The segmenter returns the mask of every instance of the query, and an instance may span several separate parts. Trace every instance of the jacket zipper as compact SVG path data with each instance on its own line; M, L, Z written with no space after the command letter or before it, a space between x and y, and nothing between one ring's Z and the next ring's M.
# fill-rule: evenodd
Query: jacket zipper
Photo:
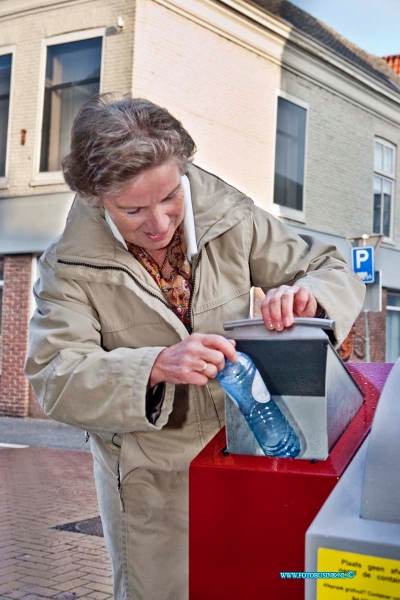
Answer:
M121 271L127 274L138 286L138 287L158 300L173 312L179 319L179 316L171 306L158 295L150 291L138 281L136 277L128 270L122 267L118 267L95 265L84 263L69 261L65 261L61 259L58 259L57 263L73 266L80 266L102 270L110 270ZM198 260L193 269L192 283L192 291L189 303L190 334L193 329L193 321L192 308L194 292L196 280L196 271L201 259L201 251ZM117 486L120 503L121 512L125 512L124 502L122 494L122 486L120 465L118 460L117 467ZM88 435L88 431L84 433ZM85 441L88 441L88 436Z
M188 333L193 333L193 300L194 296L196 279L196 275L197 269L201 261L202 256L202 252L201 250L198 259L198 260L193 266L193 270L191 284L192 287L188 310L189 314L190 332Z
M97 265L93 265L88 263L83 263L77 262L65 261L61 259L58 259L57 263L73 266L80 266L102 270L110 270L121 271L127 274L132 279L133 279L139 288L158 300L173 312L179 318L178 313L171 307L169 303L165 301L159 296L153 292L149 290L142 284L137 279L129 270L122 267L104 266Z

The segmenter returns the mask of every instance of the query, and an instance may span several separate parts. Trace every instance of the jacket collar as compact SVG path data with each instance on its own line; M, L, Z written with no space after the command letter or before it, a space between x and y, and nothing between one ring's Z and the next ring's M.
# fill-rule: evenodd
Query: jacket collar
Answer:
M185 239L187 250L187 255L190 262L192 262L193 257L198 253L194 221L193 209L192 205L190 184L186 175L182 175L182 184L184 191L184 223L183 221ZM113 221L111 216L107 210L105 210L105 218L114 236L123 246L128 251L128 247L124 239Z
M90 263L94 265L121 265L132 270L143 279L148 281L143 272L147 273L127 250L117 229L113 232L104 209L86 206L77 195L68 216L66 226L56 248L56 260L71 262ZM191 248L199 251L209 241L217 237L243 220L245 212L251 210L252 201L240 192L217 177L191 164L187 172L192 210L185 210L186 229L193 243ZM189 224L191 212L193 216L193 222ZM193 240L193 224L195 237ZM115 235L117 231L120 239Z

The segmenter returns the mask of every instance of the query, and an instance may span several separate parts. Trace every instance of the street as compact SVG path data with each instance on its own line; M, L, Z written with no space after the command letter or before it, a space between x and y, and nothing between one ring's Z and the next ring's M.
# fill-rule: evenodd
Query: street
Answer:
M79 430L49 421L1 418L0 426L0 600L10 599L35 600L50 598L57 600L69 600L84 597L100 600L112 599L112 582L110 565L101 531L92 470L92 457L84 443L84 434Z

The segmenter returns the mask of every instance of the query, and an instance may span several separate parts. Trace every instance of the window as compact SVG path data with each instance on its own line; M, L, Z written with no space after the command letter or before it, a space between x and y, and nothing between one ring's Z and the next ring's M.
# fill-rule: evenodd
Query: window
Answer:
M387 296L386 339L386 362L395 362L400 355L400 293L392 292L389 291Z
M11 52L6 54L0 55L0 178L4 178L6 174L7 138L8 130L10 100L11 78L12 56Z
M307 109L302 106L283 97L279 96L278 101L275 161L274 192L274 204L296 211L304 211L304 182ZM282 216L286 216L283 211Z
M373 220L373 233L383 233L387 238L391 238L391 227L393 206L395 175L395 146L392 144L380 138L376 138L374 152L374 197Z
M73 121L81 105L96 93L100 92L100 80L102 41L102 36L52 45L47 46L45 69L45 83L40 157L40 172L52 172L61 170L61 161L68 151L70 140L70 134Z

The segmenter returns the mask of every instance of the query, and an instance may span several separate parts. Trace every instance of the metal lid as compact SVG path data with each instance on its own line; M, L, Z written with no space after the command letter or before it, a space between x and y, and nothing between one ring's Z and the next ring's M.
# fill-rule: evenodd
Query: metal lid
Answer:
M318 318L304 318L298 317L294 319L293 327L300 326L315 327L324 329L329 330L334 330L335 324L333 320ZM227 331L241 327L250 327L263 325L265 328L264 322L262 318L254 318L252 319L244 319L233 321L228 321L223 324L224 330Z

